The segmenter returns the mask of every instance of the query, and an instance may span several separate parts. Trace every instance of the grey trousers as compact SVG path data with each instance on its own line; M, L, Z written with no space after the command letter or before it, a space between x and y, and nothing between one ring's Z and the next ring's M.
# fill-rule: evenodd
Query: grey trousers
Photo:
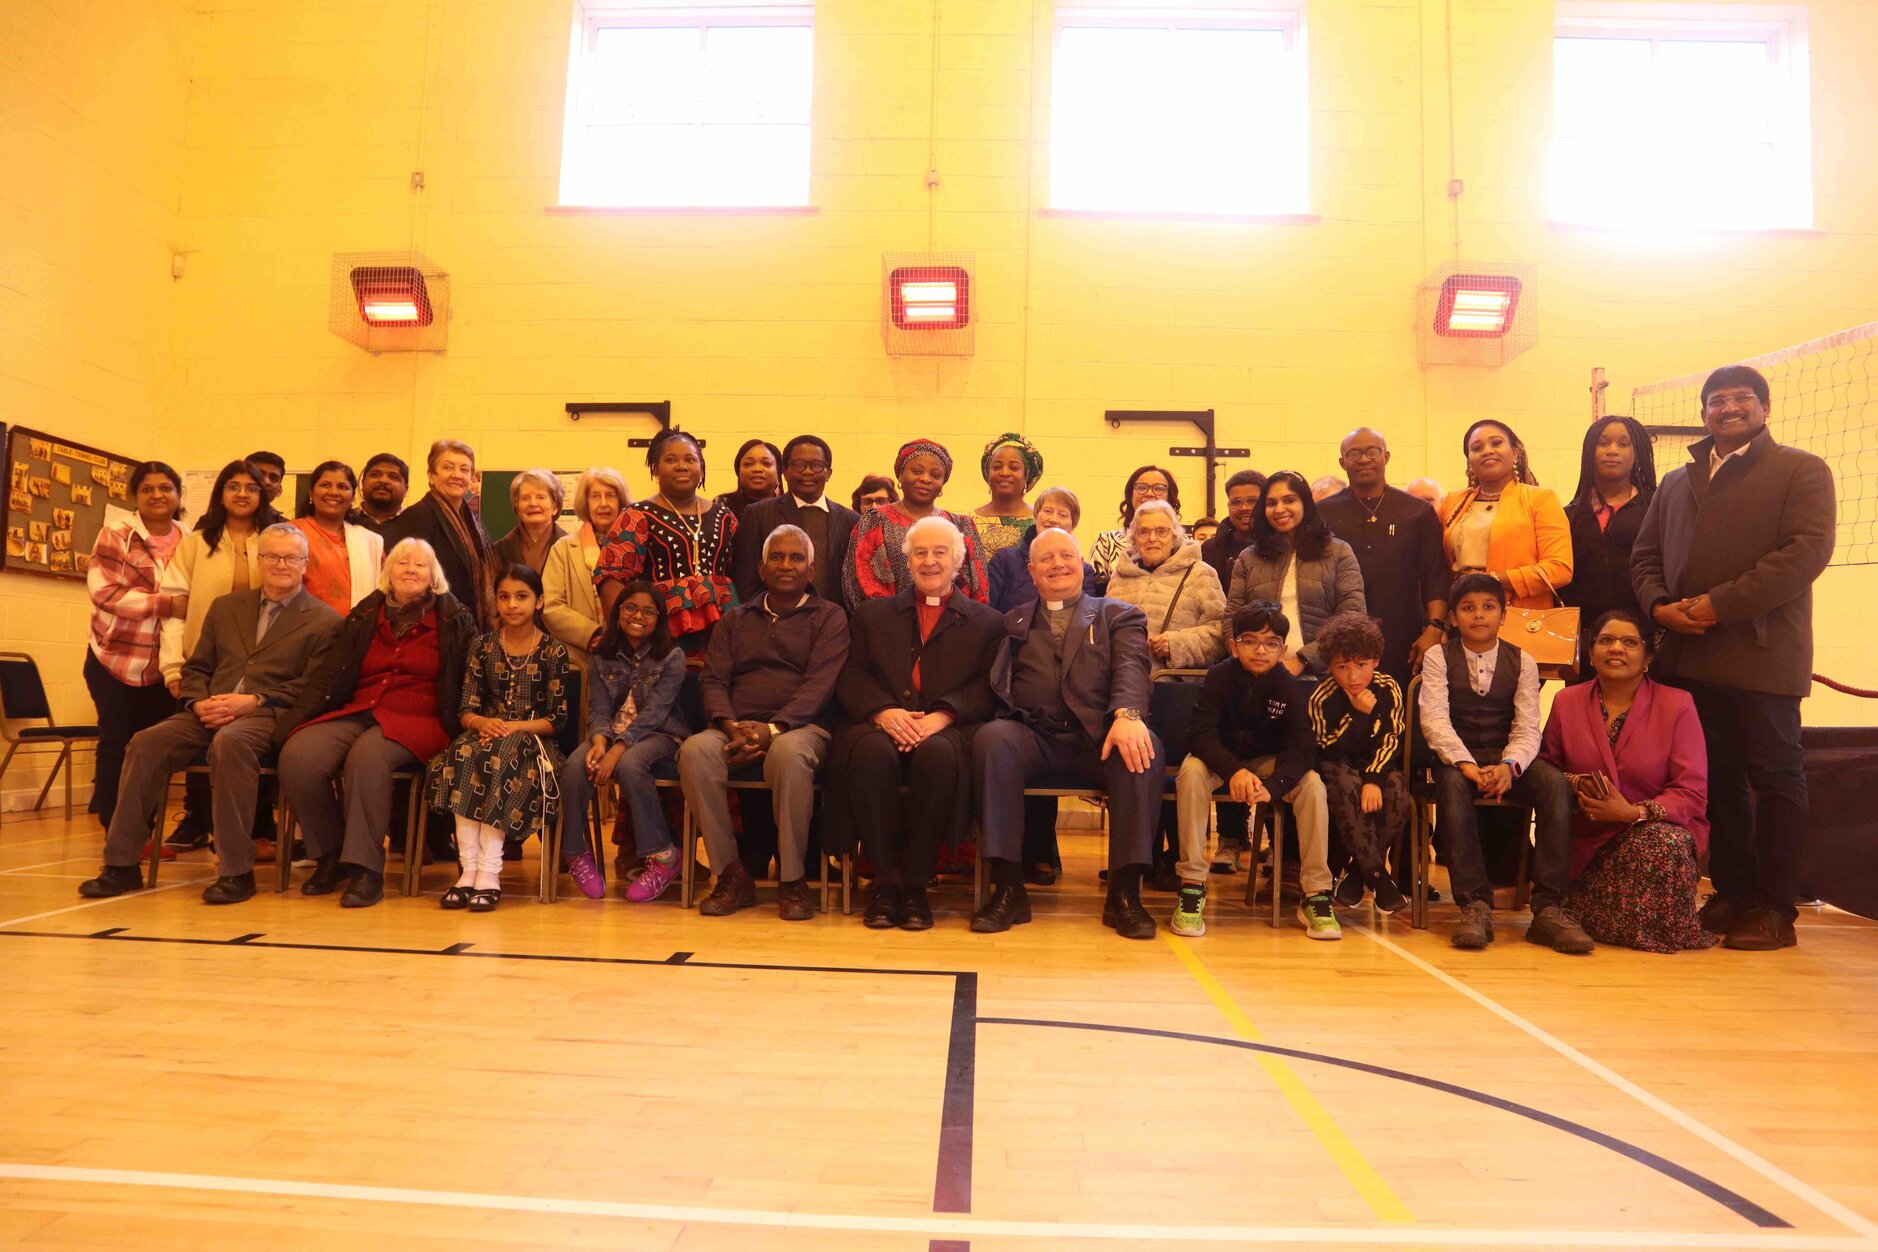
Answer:
M420 763L412 752L387 737L368 712L298 729L281 751L279 761L282 788L299 821L308 854L317 859L339 851L344 862L382 873L392 808L395 770Z
M827 755L831 734L820 726L804 726L774 738L762 762L763 776L773 791L781 878L791 882L805 878L804 862L813 810L815 777ZM728 802L727 736L713 728L688 737L677 753L681 786L688 806L700 825L713 871L718 872L739 858Z
M206 752L212 795L212 825L221 876L234 876L252 872L254 864L253 823L258 792L260 760L270 750L276 711L262 708L216 730L209 730L192 711L179 712L132 737L126 750L117 803L107 834L104 861L109 867L138 865L145 840L151 838L172 775Z

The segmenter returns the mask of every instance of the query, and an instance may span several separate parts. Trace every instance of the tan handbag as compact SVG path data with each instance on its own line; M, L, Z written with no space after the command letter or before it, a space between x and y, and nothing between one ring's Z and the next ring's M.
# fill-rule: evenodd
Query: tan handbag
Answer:
M1536 665L1558 667L1575 673L1578 653L1581 614L1579 608L1563 606L1556 589L1541 575L1558 606L1540 609L1508 606L1498 637L1532 657Z

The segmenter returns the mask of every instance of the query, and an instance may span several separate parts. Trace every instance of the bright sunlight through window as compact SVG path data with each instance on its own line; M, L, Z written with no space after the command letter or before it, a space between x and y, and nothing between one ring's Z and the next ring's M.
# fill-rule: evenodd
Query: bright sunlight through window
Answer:
M1651 230L1731 230L1811 227L1812 203L1804 12L1769 6L1559 4L1554 58L1555 114L1550 179L1550 217L1559 222Z
M643 207L780 207L808 205L812 63L811 9L741 5L736 9L673 6L658 10L583 9L573 34L560 196L563 205Z
M1177 16L1145 10L1059 5L1052 70L1050 206L1058 209L1201 215L1281 215L1308 211L1308 125L1303 31L1299 13L1182 7Z

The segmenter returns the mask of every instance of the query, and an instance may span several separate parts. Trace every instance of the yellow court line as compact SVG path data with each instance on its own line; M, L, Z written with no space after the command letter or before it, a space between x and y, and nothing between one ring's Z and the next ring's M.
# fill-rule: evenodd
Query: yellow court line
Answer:
M1266 1053L1253 1054L1298 1118L1303 1122L1377 1218L1387 1222L1414 1223L1413 1215L1284 1060ZM1267 1040L1181 937L1163 931L1170 947L1238 1036L1248 1042L1263 1043Z

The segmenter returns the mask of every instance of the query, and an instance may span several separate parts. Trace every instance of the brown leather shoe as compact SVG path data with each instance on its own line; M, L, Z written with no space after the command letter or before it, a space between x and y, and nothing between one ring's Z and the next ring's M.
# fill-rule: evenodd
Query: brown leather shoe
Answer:
M277 845L275 840L257 837L254 841L254 860L256 864L274 864L277 856Z
M1549 947L1560 953L1579 955L1592 953L1596 945L1574 917L1558 905L1544 907L1534 918L1527 932L1527 941Z
M732 861L718 876L714 888L699 905L700 914L708 916L727 916L742 908L752 907L755 903L755 884L740 861Z
M1746 910L1737 906L1719 893L1710 893L1699 910L1698 922L1704 930L1717 935L1727 935L1741 919Z
M779 884L778 897L779 919L789 921L811 920L816 914L816 907L810 893L806 878Z
M1770 951L1797 945L1797 936L1793 922L1772 908L1758 905L1746 910L1727 933L1722 946L1735 950L1758 951Z

